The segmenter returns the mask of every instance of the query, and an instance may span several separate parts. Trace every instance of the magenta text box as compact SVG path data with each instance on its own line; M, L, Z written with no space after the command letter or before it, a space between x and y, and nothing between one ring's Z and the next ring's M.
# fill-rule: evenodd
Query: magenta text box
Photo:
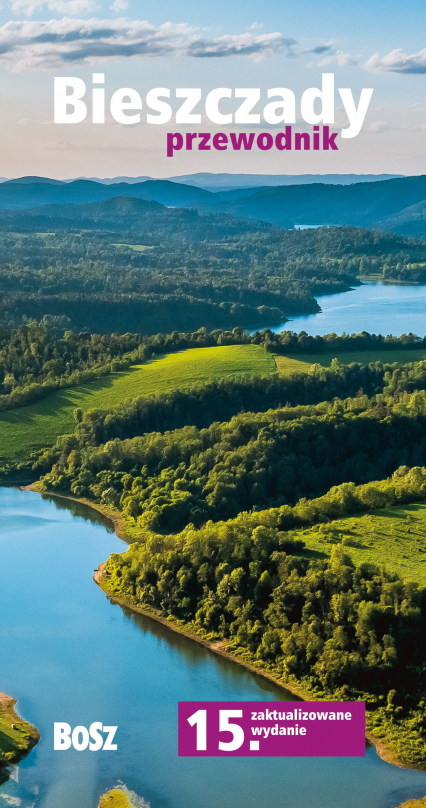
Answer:
M341 757L365 755L365 703L360 701L283 702L205 701L179 702L178 719L178 756L336 756Z

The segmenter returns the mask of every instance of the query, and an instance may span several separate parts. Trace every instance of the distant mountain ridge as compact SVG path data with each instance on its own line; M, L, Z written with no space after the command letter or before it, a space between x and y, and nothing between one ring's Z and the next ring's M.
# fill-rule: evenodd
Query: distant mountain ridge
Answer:
M106 200L82 204L62 204L44 205L27 209L0 209L0 229L23 230L105 230L117 233L129 233L142 230L144 234L155 239L159 236L178 237L182 240L197 241L221 239L244 233L256 233L274 230L270 224L249 219L239 218L218 212L201 215L195 210L182 207L169 208L156 201L127 197L112 197Z
M220 205L214 208L240 217L261 219L277 226L286 226L281 223L291 218L296 225L354 225L360 227L371 227L379 225L388 230L387 219L399 216L407 208L426 200L426 175L421 176L394 179L372 183L361 183L345 186L338 186L318 184L295 186L284 186L260 190L244 198L230 202L221 201ZM207 209L204 203L200 209Z
M360 182L344 185L317 183L299 185L243 188L212 192L197 186L165 180L148 180L138 183L120 183L108 185L90 180L59 181L46 178L26 177L0 184L0 209L29 209L47 205L88 204L118 197L125 197L157 202L167 207L193 209L203 213L221 213L244 219L260 220L287 230L295 225L350 225L394 231L402 235L426 236L426 175L369 182Z
M215 191L277 186L321 183L326 184L353 184L359 182L373 182L402 177L404 175L394 174L331 174L317 175L313 174L291 175L278 174L274 175L266 174L243 174L221 173L199 172L199 173L168 177L169 181L197 186L206 190ZM133 177L122 176L114 178L107 178L85 177L79 179L88 179L105 184L114 184L123 182L131 184L148 180L155 179L147 176Z

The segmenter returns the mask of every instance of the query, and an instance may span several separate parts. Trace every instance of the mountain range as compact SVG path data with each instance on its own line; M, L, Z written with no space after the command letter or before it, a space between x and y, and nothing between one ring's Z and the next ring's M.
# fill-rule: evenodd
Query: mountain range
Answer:
M320 183L327 184L340 184L344 185L362 182L374 182L399 177L403 175L383 174L378 175L372 174L326 174L322 175L308 174L297 175L243 174L198 172L198 173L166 178L173 182L196 186L207 190L214 191L276 186ZM122 176L120 177L99 179L95 177L88 178L82 177L78 179L88 179L105 184L115 184L123 182L131 184L148 180L155 179L149 176L131 177Z
M85 204L104 201L116 197L134 198L157 202L169 208L191 208L203 213L222 213L245 219L260 220L286 229L301 225L321 226L350 225L387 230L403 235L426 236L426 175L340 185L318 183L284 186L240 188L213 192L197 186L166 180L149 180L133 183L120 182L107 185L101 182L83 179L66 182L37 177L25 177L0 184L0 209L26 209L49 205Z
M83 230L90 231L105 230L123 234L136 233L150 244L152 239L162 241L165 236L191 242L221 240L248 233L269 232L272 228L270 224L251 219L238 218L221 213L199 215L196 210L181 207L175 208L167 207L155 201L126 197L113 197L104 201L81 204L60 204L46 205L25 209L0 210L0 230L22 231L27 230L35 231Z

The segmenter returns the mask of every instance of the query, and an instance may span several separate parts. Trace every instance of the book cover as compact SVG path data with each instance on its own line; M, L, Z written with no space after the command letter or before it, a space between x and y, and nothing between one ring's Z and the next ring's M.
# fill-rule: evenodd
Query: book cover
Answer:
M153 6L129 0L5 0L0 9L1 130L0 199L0 808L418 808L426 802L426 135L424 3L361 2L227 3L160 2Z

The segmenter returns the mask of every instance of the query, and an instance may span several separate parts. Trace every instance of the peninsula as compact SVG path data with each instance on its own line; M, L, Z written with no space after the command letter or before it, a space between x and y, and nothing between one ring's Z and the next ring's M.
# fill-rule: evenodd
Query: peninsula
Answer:
M15 709L16 699L0 691L0 783L4 782L8 779L10 766L19 762L39 741L40 735L37 729L30 724L24 721L17 713Z

